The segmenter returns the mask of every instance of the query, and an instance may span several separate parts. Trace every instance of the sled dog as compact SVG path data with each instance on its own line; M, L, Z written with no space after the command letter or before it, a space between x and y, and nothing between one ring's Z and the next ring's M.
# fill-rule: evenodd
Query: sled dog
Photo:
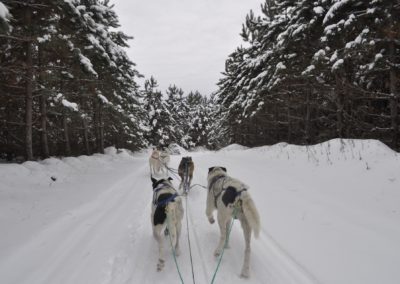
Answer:
M160 152L157 148L153 148L153 150L149 159L150 173L151 177L152 176L160 172L161 171L161 167L162 165L160 159Z
M184 190L188 190L191 184L193 176L194 168L194 164L191 157L182 157L178 169L178 173L181 179L181 182L179 186L179 189L181 189L184 183L185 175L188 179L188 188Z
M171 183L172 177L167 179L158 179L151 178L153 190L153 196L151 216L153 235L158 244L159 253L159 257L157 265L157 271L161 271L163 269L165 262L164 256L163 233L162 235L163 230L168 229L169 233L168 239L168 243L171 244L174 249L176 255L180 255L179 240L181 229L181 224L184 214L181 197L178 194Z
M168 172L168 165L170 161L170 155L164 148L160 153L160 160L162 169L165 170L166 175Z
M213 211L217 209L217 218L221 234L219 243L214 253L216 257L220 256L225 245L226 240L229 230L232 218L235 217L239 220L243 229L245 244L244 261L240 277L249 278L250 248L251 232L254 232L255 237L258 237L260 229L260 217L253 201L248 192L248 187L238 180L227 175L226 167L210 167L207 179L208 183L208 187L206 213L207 218L212 225L215 221L213 215Z

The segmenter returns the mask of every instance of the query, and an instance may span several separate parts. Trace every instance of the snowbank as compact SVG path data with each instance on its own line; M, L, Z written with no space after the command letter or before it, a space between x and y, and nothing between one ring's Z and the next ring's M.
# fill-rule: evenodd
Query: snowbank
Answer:
M222 147L219 151L218 149L218 152L235 151L240 150L244 150L249 149L249 147L243 146L239 144L232 144L227 146L223 148Z
M78 157L74 157L56 158L52 157L38 162L30 161L25 162L19 165L17 164L0 164L0 179L4 185L11 184L14 186L19 180L23 183L25 179L29 179L31 184L41 184L49 182L53 182L53 178L58 179L58 182L63 181L70 175L76 174L80 172L85 171L92 167L99 167L99 165L106 165L110 161L115 160L128 159L132 156L125 150L117 150L113 147L105 148L105 154L95 154L92 156L87 156L83 155Z
M328 141L314 145L306 146L288 144L283 142L270 146L264 146L252 148L245 151L250 155L261 155L267 158L270 158L284 160L291 160L301 162L306 161L315 163L316 165L325 164L331 164L336 161L347 161L352 160L366 163L369 161L375 161L380 158L389 157L399 157L399 153L395 152L386 145L378 140L344 139L333 139Z

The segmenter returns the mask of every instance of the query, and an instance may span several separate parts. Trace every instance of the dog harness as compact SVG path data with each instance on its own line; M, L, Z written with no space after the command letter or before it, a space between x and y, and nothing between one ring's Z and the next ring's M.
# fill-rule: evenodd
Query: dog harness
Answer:
M219 180L223 178L225 179L225 176L221 175L223 176L218 176L213 179L210 183L209 190L213 189L214 203L216 209L217 207L217 201L220 195L221 196L224 192L228 191L231 192L233 196L233 200L232 201L236 199L239 195L240 196L243 191L247 191L247 189L245 188L241 189L243 190L237 191L235 188L231 187L224 188L224 184L225 180L224 181L222 184L221 191L217 194L215 196L215 191L213 187L215 183Z
M165 188L169 188L171 187L167 184L164 184L164 182L162 185L153 190L153 204L158 207L159 206L163 206L174 200L178 195L177 193L172 194L171 196L163 200L159 201L157 199L157 193L161 190Z

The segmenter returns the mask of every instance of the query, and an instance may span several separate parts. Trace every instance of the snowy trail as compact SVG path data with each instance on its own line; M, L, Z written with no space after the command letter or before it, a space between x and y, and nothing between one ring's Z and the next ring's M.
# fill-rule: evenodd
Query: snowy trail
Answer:
M141 211L136 204L145 204L145 196L135 194L135 188L139 188L144 182L144 165L140 162L142 168L134 175L130 175L119 181L93 201L69 212L63 217L33 237L10 258L5 264L1 264L0 275L12 283L99 283L99 271L104 271L104 261L112 252L114 247L126 233L133 216ZM14 270L17 266L23 273Z
M120 250L111 262L111 266L109 276L103 284L148 283L180 283L179 279L169 246L167 237L165 241L167 255L165 268L162 272L156 273L157 250L156 243L152 237L149 217L151 193L149 192L145 201L146 210L134 218L143 220L131 224L131 231L130 238L124 240ZM313 276L291 258L264 230L261 235L259 240L253 240L252 271L253 277L246 282L255 283L288 284L311 284L318 283ZM210 283L217 263L212 254L219 237L219 231L216 225L211 226L204 215L206 194L205 190L195 186L187 197L188 211L189 225L196 283ZM231 248L226 251L215 283L241 283L245 280L239 278L240 271L243 259L244 242L239 222L235 222L231 237ZM178 258L178 264L184 279L185 283L192 283L191 267L188 248L186 220L184 218L181 239L181 254ZM196 164L196 176L193 183L204 184L208 167L202 165L208 163L210 157L197 157ZM172 157L172 167L176 168L180 157ZM145 171L145 179L144 188L149 188L148 175ZM143 201L139 200L134 207L143 207Z
M261 215L261 230L259 239L252 238L251 247L250 279L239 278L244 252L244 240L240 223L235 221L230 239L230 247L225 252L215 283L288 284L371 284L375 283L396 284L400 278L400 274L396 266L400 260L400 231L397 225L400 219L399 195L400 179L396 170L400 165L399 156L383 153L379 161L375 153L370 158L364 153L363 160L356 158L329 157L325 165L325 152L313 153L313 160L309 160L309 153L287 150L266 148L266 152L258 150L243 151L190 153L195 163L194 184L206 185L207 167L221 165L226 166L230 175L238 178L250 186L250 192ZM19 219L24 220L12 225L3 240L11 244L5 253L0 253L0 284L89 284L180 283L167 238L165 238L166 264L163 272L156 272L158 249L152 235L150 216L152 192L148 169L148 153L139 153L120 162L105 156L95 158L104 164L104 170L93 170L97 162L85 157L90 166L81 175L90 179L84 179L71 171L68 182L42 189L46 198L44 203L40 204L40 196L23 199L28 209L17 216L0 216L0 225L4 227ZM212 255L219 238L219 226L209 224L205 215L206 189L195 187L184 200L188 207L184 215L188 217L196 284L209 284L218 262ZM57 204L59 197L73 196L45 225L34 226L43 215L32 216L30 200L38 209L52 201ZM192 283L192 278L187 238L186 218L182 223L181 250L178 262L185 283ZM26 236L17 238L13 244L9 236L15 235L27 224ZM89 189L78 202L74 201L79 191L92 186L99 190ZM176 169L182 156L172 156L170 167ZM37 175L39 188L46 185L47 175ZM14 197L13 193L0 187L0 197ZM69 188L79 184L77 193ZM13 200L7 208L12 209L16 204ZM178 187L179 181L175 178L173 182ZM364 168L367 161L371 169ZM14 184L15 177L8 182Z

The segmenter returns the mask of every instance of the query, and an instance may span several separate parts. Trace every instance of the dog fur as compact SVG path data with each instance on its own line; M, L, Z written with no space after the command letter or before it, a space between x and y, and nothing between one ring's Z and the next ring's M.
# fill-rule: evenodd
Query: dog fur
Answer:
M260 217L255 205L248 192L248 187L238 180L227 175L226 168L220 167L211 167L208 173L208 188L206 212L206 216L211 224L215 222L212 211L217 210L217 218L221 234L218 246L215 250L214 254L217 258L221 254L226 241L234 210L236 204L237 206L236 218L240 221L243 230L245 241L245 247L244 260L240 277L247 278L251 275L249 274L250 256L250 243L252 230L257 238L260 230Z
M150 173L151 176L158 174L161 170L162 166L160 158L160 152L157 148L153 148L153 150L149 159Z
M178 169L178 173L181 179L181 182L179 186L179 189L181 189L183 185L185 174L185 167L187 164L188 172L188 179L189 177L188 183L188 187L190 187L193 177L194 168L194 164L192 158L190 157L182 157Z
M150 174L151 176L156 175L160 173L164 173L166 176L168 173L168 165L170 161L170 156L168 152L164 150L158 150L157 148L153 148L152 154L151 155L149 159L150 170Z
M162 167L166 172L167 174L168 167L170 160L170 154L164 149L160 152L160 156L159 158L161 162Z
M157 265L157 271L161 271L164 267L165 261L164 254L163 235L162 233L167 227L169 232L169 237L168 243L172 243L172 247L173 247L177 256L180 254L179 241L181 230L181 225L184 212L181 197L178 195L171 182L172 178L156 180L158 179L151 178L153 190L153 197L151 219L153 231L153 235L158 244L159 253L159 257Z

